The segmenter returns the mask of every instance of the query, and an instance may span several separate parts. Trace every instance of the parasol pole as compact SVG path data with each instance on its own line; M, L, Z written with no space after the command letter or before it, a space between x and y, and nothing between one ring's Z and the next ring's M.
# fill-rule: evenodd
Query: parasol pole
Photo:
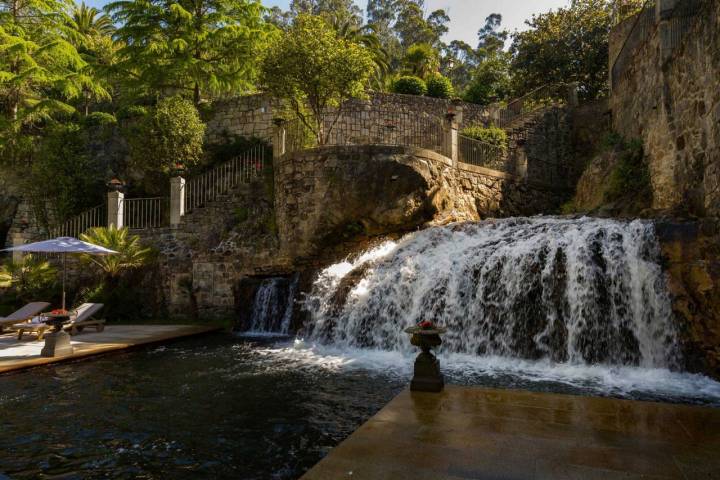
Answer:
M65 290L66 276L66 261L67 253L63 252L63 265L62 286L62 310L65 310L66 306L66 294Z

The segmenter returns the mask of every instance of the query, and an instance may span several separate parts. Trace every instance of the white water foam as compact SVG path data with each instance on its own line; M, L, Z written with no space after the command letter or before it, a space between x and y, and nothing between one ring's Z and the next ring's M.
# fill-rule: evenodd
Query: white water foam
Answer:
M559 363L544 360L534 361L494 356L478 356L462 354L440 354L440 359L443 372L451 382L521 388L536 388L546 386L545 390L608 396L694 402L716 405L720 405L720 383L702 375L678 372L672 372L668 369ZM286 368L314 370L318 369L340 373L360 370L408 381L412 374L414 353L373 349L348 348L307 343L299 338L291 342L282 342L253 348L253 353L271 360Z

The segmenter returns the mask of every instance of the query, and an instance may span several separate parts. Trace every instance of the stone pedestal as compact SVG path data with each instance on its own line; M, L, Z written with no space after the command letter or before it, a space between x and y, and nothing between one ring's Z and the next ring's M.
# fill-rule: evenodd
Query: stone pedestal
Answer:
M412 345L419 347L421 352L416 359L414 366L414 373L410 388L411 391L434 392L436 393L442 391L444 387L444 380L440 370L440 365L438 359L431 353L431 349L440 346L442 342L439 334L445 333L445 328L433 326L430 322L426 322L432 327L422 327L423 323L417 326L406 329L405 332L411 334L411 341Z
M74 351L71 342L71 337L67 332L61 331L53 332L45 335L45 344L41 352L41 356L46 357L57 357L71 355Z
M436 392L442 391L444 387L444 379L440 371L440 365L438 360L431 352L421 352L417 358L414 365L414 374L410 387L411 391Z

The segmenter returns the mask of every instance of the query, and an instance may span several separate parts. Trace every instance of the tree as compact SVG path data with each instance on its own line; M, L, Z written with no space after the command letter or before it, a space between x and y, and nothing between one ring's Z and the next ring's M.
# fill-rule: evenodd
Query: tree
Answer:
M290 14L293 19L302 14L321 16L331 23L338 24L344 24L348 23L357 27L362 25L363 16L360 8L351 0L292 0L290 4Z
M150 191L156 179L170 173L176 166L191 167L199 163L202 155L205 127L196 108L190 101L178 96L162 98L152 110L135 122L131 122L130 131L126 134L130 147L132 164L141 170L144 178L148 176Z
M256 59L261 53L263 44L273 35L274 27L263 20L263 8L258 0L118 0L106 6L115 22L123 25L115 33L122 45L119 52L120 59L115 67L117 75L127 77L128 83L141 91L146 88L161 94L190 93L197 106L203 97L251 89L256 72Z
M372 57L375 64L375 73L372 77L372 87L382 90L385 86L390 72L390 58L388 52L384 49L377 32L377 27L372 24L362 26L348 20L343 21L338 17L332 17L332 25L339 37L346 40L364 47Z
M67 27L67 17L64 13L68 5L63 0L1 0L0 5L0 103L3 107L3 114L0 118L0 145L5 157L17 160L27 146L23 141L27 127L42 120L47 120L53 116L73 113L74 109L68 101L81 97L83 91L90 90L100 97L108 95L86 71L87 64L81 57L76 48L68 39L72 36Z
M364 97L367 85L374 68L372 56L365 48L343 38L339 38L333 28L322 17L300 14L290 28L267 51L261 65L261 82L267 92L288 102L294 113L312 133L320 145L324 144L342 112L343 103L348 99ZM328 129L324 128L323 116L332 108L337 112Z
M440 63L438 52L429 44L416 44L408 49L404 62L407 73L424 78L438 71Z
M610 0L574 0L569 7L534 16L526 23L530 29L514 34L511 50L513 55L512 64L515 91L518 96L548 83L571 82L578 82L580 97L586 99L594 99L607 93L608 65L608 36L613 23L613 10L614 2Z
M511 89L510 79L508 71L509 66L505 55L499 54L484 60L477 68L473 74L472 78L464 94L465 101L478 104L485 105L507 98Z
M70 10L70 25L77 33L85 37L104 37L111 36L115 31L115 26L110 17L93 7L89 7L83 2L79 5L74 3Z

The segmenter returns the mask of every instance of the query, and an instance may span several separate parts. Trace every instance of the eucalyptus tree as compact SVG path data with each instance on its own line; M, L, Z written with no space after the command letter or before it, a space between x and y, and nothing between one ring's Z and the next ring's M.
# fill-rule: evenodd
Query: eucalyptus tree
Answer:
M146 88L152 93L164 95L178 93L191 95L196 105L205 97L249 90L253 88L257 69L257 59L266 43L277 29L264 20L264 9L259 0L119 0L109 4L106 9L120 26L115 35L120 45L116 72L126 78L130 87Z

